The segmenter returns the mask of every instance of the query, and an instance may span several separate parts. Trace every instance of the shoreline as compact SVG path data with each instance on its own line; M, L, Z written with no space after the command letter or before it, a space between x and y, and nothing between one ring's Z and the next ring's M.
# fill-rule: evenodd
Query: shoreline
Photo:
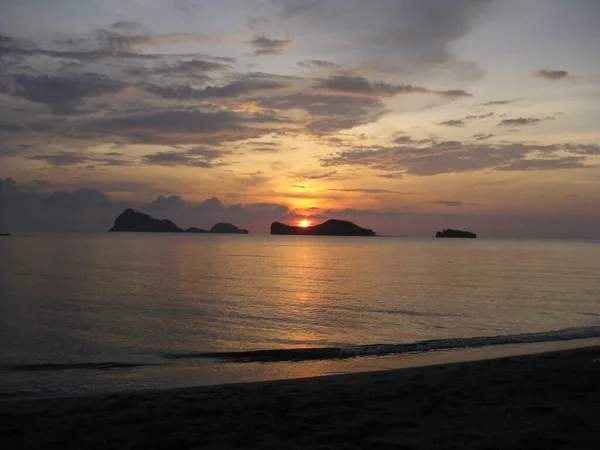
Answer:
M543 353L388 370L306 378L182 388L85 395L59 398L0 399L0 444L5 448L104 448L139 447L153 448L199 446L203 448L301 448L532 448L597 448L596 430L600 428L600 345Z

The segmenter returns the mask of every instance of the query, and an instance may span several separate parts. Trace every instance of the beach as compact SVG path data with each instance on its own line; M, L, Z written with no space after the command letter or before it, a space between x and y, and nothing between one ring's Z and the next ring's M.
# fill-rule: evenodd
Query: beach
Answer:
M288 448L346 449L379 448L425 449L450 448L495 449L505 448L576 449L597 448L600 425L600 346L547 353L386 371L287 380L193 388L40 399L6 400L0 402L0 446L7 449L20 448Z

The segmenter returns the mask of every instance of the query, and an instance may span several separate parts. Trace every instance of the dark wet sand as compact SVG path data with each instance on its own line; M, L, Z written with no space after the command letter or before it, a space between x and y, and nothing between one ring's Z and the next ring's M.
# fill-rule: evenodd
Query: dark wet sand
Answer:
M0 449L32 448L123 449L181 448L348 449L391 448L404 449L600 449L600 346L559 352L409 369L304 379L163 391L155 391L50 399L0 401Z

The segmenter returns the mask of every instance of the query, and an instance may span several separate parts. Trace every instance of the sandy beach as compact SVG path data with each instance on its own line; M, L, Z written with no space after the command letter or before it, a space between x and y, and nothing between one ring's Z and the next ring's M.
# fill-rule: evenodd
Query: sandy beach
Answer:
M600 346L558 352L390 371L197 388L46 399L0 401L0 447L5 449L28 448L285 448L341 449L384 448L418 449L457 448L498 449L505 448L574 449L597 448L600 425Z

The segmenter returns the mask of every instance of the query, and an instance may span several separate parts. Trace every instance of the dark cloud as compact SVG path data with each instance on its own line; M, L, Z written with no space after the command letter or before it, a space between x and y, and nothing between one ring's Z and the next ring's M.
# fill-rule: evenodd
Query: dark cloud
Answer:
M348 129L375 121L386 111L379 99L375 98L345 95L319 95L299 93L289 94L289 95L265 98L258 98L254 99L261 107L271 110L282 111L298 109L308 113L307 124L305 130L311 133L319 135L335 132L344 129Z
M375 175L378 177L388 179L402 179L404 176L405 175L401 172L394 172L392 173L383 174Z
M271 38L265 35L255 34L252 40L248 42L255 48L254 55L273 55L282 54L285 48L291 45L292 41L288 38L282 39Z
M437 204L446 206L451 207L459 207L464 205L464 203L460 201L451 201L441 200L437 200L435 201L430 201L429 203L433 204Z
M533 125L537 124L541 122L541 119L537 118L526 118L520 117L522 118L510 119L506 119L501 121L498 125L501 126L520 126Z
M208 86L202 89L195 89L188 86L176 85L165 86L149 85L145 87L147 91L166 99L185 100L200 100L210 98L234 98L242 95L246 95L257 91L282 89L288 85L277 81L254 79L245 79L232 82L222 86Z
M258 56L263 55L279 55L283 54L284 50L281 48L268 48L264 49L257 49L254 51L254 55Z
M222 162L216 163L213 161L223 155L218 153L214 153L211 151L189 150L191 151L179 151L159 152L152 154L142 155L142 163L148 165L171 166L187 166L203 168L212 168L216 166L222 166L226 164Z
M563 70L551 70L544 69L533 72L533 77L543 78L547 80L559 80L565 78L569 75L567 71Z
M490 113L469 115L459 119L452 119L438 123L436 124L438 125L452 127L461 127L465 126L469 122L477 120L489 118L496 115L492 112L488 112Z
M41 200L42 205L60 209L74 209L91 208L99 206L106 206L112 203L106 195L101 190L83 188L73 192L65 191L58 191L51 194Z
M230 69L232 67L228 64L225 64L221 62L196 59L181 61L173 65L170 65L155 69L154 73L187 73L206 72Z
M479 141L484 140L490 139L490 138L494 137L494 134L489 134L479 133L472 136L473 138Z
M412 141L412 139L410 136L403 135L394 137L393 142L399 144L404 144Z
M469 34L475 20L496 0L410 1L386 1L366 2L362 0L328 1L300 0L274 0L284 18L295 22L299 21L307 31L317 33L324 30L336 36L340 47L345 50L348 41L353 43L352 49L355 54L361 56L366 67L384 69L392 61L402 61L404 70L408 72L417 72L427 67L456 62L450 45Z
M56 153L44 154L37 154L24 156L24 158L31 160L47 162L50 165L59 167L64 166L76 166L86 164L90 164L94 166L121 166L132 165L132 162L127 159L120 159L113 156L122 156L121 154L109 153L104 154L102 153L66 151L60 151Z
M600 151L600 147L587 145L583 146L554 144L545 146L507 143L493 144L485 144L453 141L433 141L426 144L417 144L409 143L392 147L364 147L338 153L322 158L320 163L325 167L334 167L345 166L366 167L395 174L430 175L488 170L516 171L529 170L546 170L595 167L588 164L587 156L593 150ZM580 155L580 150L587 153ZM569 152L570 156L562 156Z
M40 76L16 75L11 78L10 82L5 82L6 89L12 96L26 99L33 102L44 104L55 114L72 114L77 112L77 108L86 97L92 97L121 91L128 85L98 74L88 73L84 74L65 76Z
M156 199L153 201L144 205L144 208L148 210L169 210L182 208L186 206L187 202L179 195L174 195L168 196L158 195Z
M43 56L89 62L105 59L134 60L138 59L152 60L161 59L168 55L148 52L146 49L165 44L196 43L223 43L226 39L199 33L180 33L156 34L145 32L142 26L135 22L116 22L124 25L115 27L115 24L105 28L94 30L86 35L44 41L38 43L5 37L0 39L0 55L13 55L27 57Z
M90 132L102 133L108 136L119 136L126 139L130 142L176 144L198 143L202 142L208 144L257 138L271 131L267 129L251 128L245 125L251 123L264 123L275 120L271 117L258 114L244 115L226 111L208 112L184 110L165 110L144 114L135 114L106 119L100 119L89 122L87 126Z
M143 26L138 22L134 21L120 21L114 23L109 26L110 29L122 31L132 32L143 30Z
M513 103L518 100L499 100L486 102L481 104L483 106L489 106L504 105Z
M194 226L209 228L217 222L229 222L245 228L251 228L252 232L268 232L269 225L273 220L284 221L293 220L299 216L284 205L276 203L249 203L227 204L215 197L199 202L188 201L179 195L158 195L155 200L147 203L138 203L127 201L116 201L100 189L86 188L71 191L63 190L45 194L22 187L11 178L0 179L0 229L14 231L106 231L111 227L116 216L129 207L152 214L159 218L169 218L183 228Z
M0 132L15 132L24 131L25 129L26 128L21 125L16 123L0 123Z
M245 147L250 147L252 152L267 153L278 153L281 149L281 142L262 142L249 142L245 143Z
M354 192L368 194L385 194L390 193L397 194L398 192L396 191L384 189L379 189L359 188L355 188L351 189L328 189L328 191L345 192Z
M498 168L495 170L504 171L518 171L541 170L549 170L566 169L581 168L586 159L582 156L567 156L554 159L523 159Z
M295 177L302 179L315 180L329 178L333 177L337 175L337 171L329 171L331 172L326 172L316 173L312 172L304 173L291 173L292 176Z
M27 159L38 161L44 161L49 163L55 166L66 166L77 165L85 163L92 160L87 156L81 154L73 152L59 152L58 154L46 155L36 155L26 156Z
M297 62L300 67L311 69L315 68L320 69L330 69L332 70L341 68L339 65L328 61L320 60L305 60Z
M251 151L255 152L264 153L277 153L281 150L280 149L279 147L267 146L256 146L251 148Z
M466 122L463 120L449 120L442 122L438 123L438 125L452 127L462 127L466 125Z
M421 87L402 84L392 84L381 82L372 82L365 78L360 76L348 75L335 75L325 79L318 79L313 87L316 89L322 89L337 93L341 93L379 97L389 97L404 94L413 94L417 93L426 94L434 94L449 98L455 98L472 96L466 92L461 90L434 91Z

